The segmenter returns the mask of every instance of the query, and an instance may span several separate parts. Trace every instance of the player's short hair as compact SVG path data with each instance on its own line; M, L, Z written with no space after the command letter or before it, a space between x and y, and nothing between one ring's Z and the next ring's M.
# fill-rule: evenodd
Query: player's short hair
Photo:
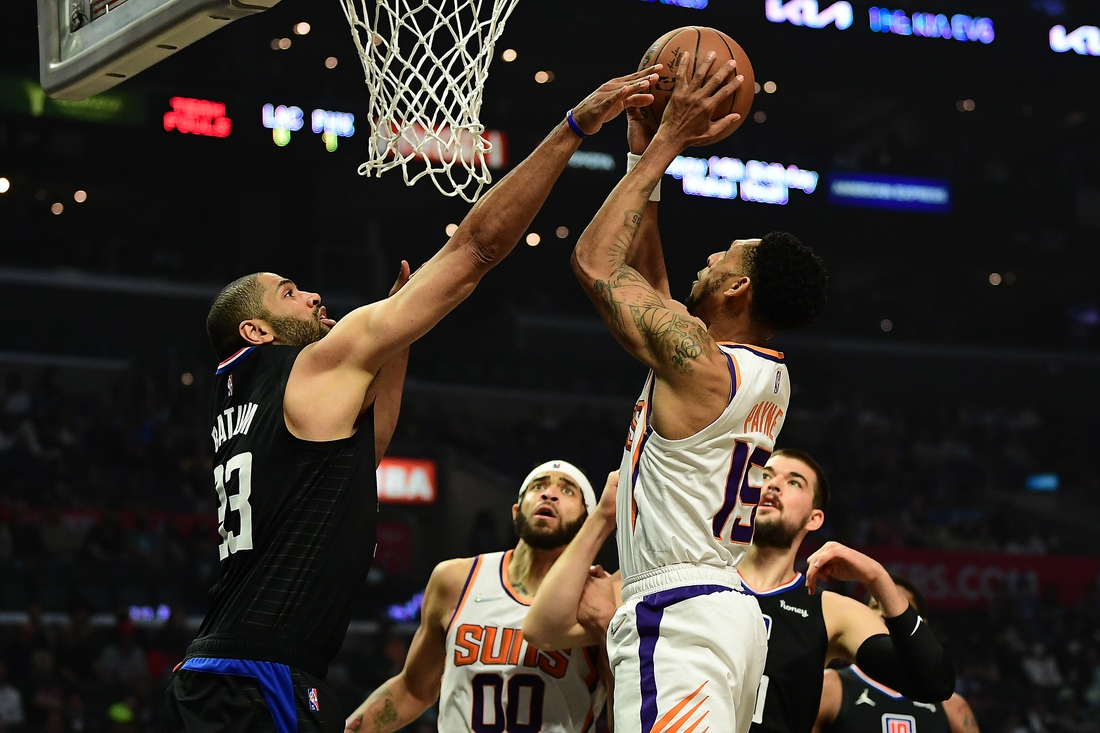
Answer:
M793 448L783 448L773 452L772 456L784 456L798 460L809 466L814 474L814 495L812 507L822 511L826 510L830 497L830 487L824 471L818 462L806 452Z
M926 617L925 604L925 600L923 594L913 582L903 576L892 574L890 576L894 583L908 592L912 597L912 604L919 615L922 617Z
M263 317L266 312L263 302L263 288L259 281L259 273L254 273L237 279L222 289L214 299L207 316L207 331L210 342L219 360L223 360L248 345L240 334L240 323L248 319Z
M800 328L810 324L824 308L827 301L826 289L828 277L822 260L796 237L786 232L772 232L763 237L759 243L744 250L744 262L746 273L751 279L753 293L750 312L753 318L776 331Z

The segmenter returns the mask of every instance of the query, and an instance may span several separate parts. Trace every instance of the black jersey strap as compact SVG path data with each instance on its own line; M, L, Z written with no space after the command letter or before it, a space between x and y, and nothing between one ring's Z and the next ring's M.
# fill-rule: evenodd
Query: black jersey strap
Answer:
M954 692L956 677L953 661L949 653L938 641L926 623L910 605L905 612L897 617L884 619L890 635L880 634L867 638L857 650L856 659L858 666L872 678L896 690L910 699L922 702L938 702L948 699Z

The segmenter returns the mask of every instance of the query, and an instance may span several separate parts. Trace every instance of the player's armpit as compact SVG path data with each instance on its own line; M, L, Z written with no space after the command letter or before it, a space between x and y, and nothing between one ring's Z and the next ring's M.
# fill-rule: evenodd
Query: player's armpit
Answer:
M462 585L472 563L469 558L442 563L435 568L426 588L421 614L421 622L413 638L402 671L377 689L346 719L345 729L354 733L391 733L413 722L438 699L446 657L446 639L445 630L461 592Z
M831 669L826 669L824 673L821 699L818 714L814 724L813 733L827 733L835 722L841 708L843 692L842 683L838 673Z

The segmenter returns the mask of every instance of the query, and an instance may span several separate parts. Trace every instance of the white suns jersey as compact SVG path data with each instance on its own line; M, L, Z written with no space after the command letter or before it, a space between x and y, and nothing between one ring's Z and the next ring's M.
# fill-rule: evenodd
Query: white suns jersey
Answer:
M731 396L725 410L713 423L687 439L668 440L655 433L650 423L655 375L651 372L635 409L620 473L617 503L618 545L624 585L637 576L672 565L687 564L732 569L741 561L752 541L756 511L763 481L762 469L769 458L789 407L790 384L781 353L740 344L720 343L731 372Z
M547 652L535 649L523 639L521 628L529 605L520 600L507 578L512 551L476 556L446 635L446 660L440 695L438 726L439 733L587 733L593 730L606 696L591 649L578 649Z

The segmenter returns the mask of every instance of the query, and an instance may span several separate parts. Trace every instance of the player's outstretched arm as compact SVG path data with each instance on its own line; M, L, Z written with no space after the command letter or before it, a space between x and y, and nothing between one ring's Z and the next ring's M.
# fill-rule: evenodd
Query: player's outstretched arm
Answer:
M648 201L636 236L627 258L626 264L635 269L669 305L671 309L686 311L679 304L672 301L658 225L658 201ZM639 158L645 152L654 135L644 126L641 108L629 108L627 112L628 123L627 137L630 154Z
M839 543L829 541L808 558L807 587L814 593L818 579L853 580L862 583L880 603L884 612L883 617L851 598L828 592L822 594L822 609L830 639L829 655L856 662L867 674L913 700L933 703L947 700L954 692L956 677L953 661L949 653L938 641L928 625L904 597L882 565L866 555Z
M333 364L349 364L371 373L396 353L418 339L471 294L480 279L512 251L543 204L564 167L582 140L564 120L540 143L533 153L486 193L470 211L445 246L418 270L408 285L392 297L353 311L336 325L325 339L315 345L316 361ZM650 104L653 96L645 92L657 77L653 67L611 80L589 95L574 110L574 119L585 134L593 134L629 106Z
M537 648L549 651L597 644L603 640L599 635L583 627L578 620L578 610L592 564L599 550L615 529L615 497L617 492L618 470L610 474L595 512L587 518L579 531L546 575L524 620L522 632L525 639Z
M741 77L732 78L733 64L725 65L706 80L714 54L698 64L694 77L687 76L688 63L679 63L677 85L659 129L635 168L618 184L576 244L572 259L574 272L617 339L633 355L670 382L693 374L696 368L705 364L725 368L724 359L701 323L686 314L669 308L664 296L631 265L631 250L642 226L649 195L671 162L688 146L703 143L727 130L739 117L733 114L718 122L710 121L714 108L737 90ZM728 381L728 377L716 369L715 374Z
M371 384L364 404L374 403L375 460L377 468L385 454L396 428L399 416L410 349L407 347L395 355L381 367ZM411 276L409 263L402 259L397 280L389 292L388 297L392 296L407 284Z
M472 562L468 559L446 561L436 567L429 580L422 605L421 622L414 636L402 671L379 687L345 720L345 733L389 733L400 729L414 721L438 699L446 656L445 627L453 610Z
M822 693L817 717L814 724L813 733L827 733L835 723L840 711L843 700L843 684L836 670L826 669L824 673Z

